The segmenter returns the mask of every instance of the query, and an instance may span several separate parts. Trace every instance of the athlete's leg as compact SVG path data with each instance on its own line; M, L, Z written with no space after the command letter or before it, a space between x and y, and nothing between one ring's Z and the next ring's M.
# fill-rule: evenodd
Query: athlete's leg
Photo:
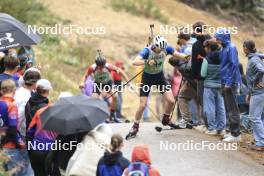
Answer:
M147 98L149 97L145 96L142 96L144 97L140 97L140 103L138 108L136 112L135 118L135 122L139 123L142 117L143 113L144 110L147 104Z

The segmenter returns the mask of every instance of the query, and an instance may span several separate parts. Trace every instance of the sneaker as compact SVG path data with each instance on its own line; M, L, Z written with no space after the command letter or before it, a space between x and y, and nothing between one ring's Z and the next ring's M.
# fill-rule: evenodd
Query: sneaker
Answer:
M199 126L194 126L193 128L203 133L203 131L204 133L207 129L205 125L197 125Z
M113 122L118 123L122 123L122 120L121 119L116 117L116 118L113 119Z
M226 130L220 130L216 133L221 136L225 136L226 134Z
M216 135L217 133L217 131L215 130L207 130L206 129L205 134L212 135Z
M241 140L241 135L240 135L236 137L235 137L231 135L232 136L226 137L228 138L223 139L223 142L240 142Z
M232 136L231 133L226 133L223 137L223 138L227 138L231 136Z

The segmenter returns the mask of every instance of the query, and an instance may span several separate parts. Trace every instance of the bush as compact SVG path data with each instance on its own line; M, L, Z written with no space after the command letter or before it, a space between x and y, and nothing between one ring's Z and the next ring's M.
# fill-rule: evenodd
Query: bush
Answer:
M168 23L168 18L162 14L158 7L155 4L153 0L111 0L111 4L112 8L116 11L120 11L123 10L130 13L134 15L141 15L145 17L150 18L156 19L164 23Z
M50 25L55 24L56 20L60 19L59 18L54 16L47 8L46 6L36 0L1 0L0 3L0 10L1 12L11 14L11 15L19 20L24 23L30 24L41 23Z

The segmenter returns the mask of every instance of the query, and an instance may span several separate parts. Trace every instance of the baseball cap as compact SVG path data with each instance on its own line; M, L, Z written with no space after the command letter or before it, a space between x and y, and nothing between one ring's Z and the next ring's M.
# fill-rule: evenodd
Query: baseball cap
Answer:
M36 86L37 88L45 90L52 90L52 86L50 82L51 81L49 81L46 79L41 79L37 81Z

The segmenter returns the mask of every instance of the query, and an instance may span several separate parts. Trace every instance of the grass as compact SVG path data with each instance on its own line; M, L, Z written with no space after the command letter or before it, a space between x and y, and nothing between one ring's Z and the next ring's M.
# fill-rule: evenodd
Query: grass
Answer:
M153 0L111 0L111 7L116 11L121 11L123 10L130 13L134 15L139 15L143 16L147 18L150 18L158 20L165 24L169 22L168 17L165 16L156 5Z
M75 76L84 74L85 69L88 65L92 63L95 57L97 42L90 40L82 41L77 39L75 42L70 42L63 38L59 38L58 36L46 35L44 39L44 42L39 45L39 48L41 53L38 58L38 62L42 67L42 76L50 80L54 88L51 94L51 100L55 101L60 92L65 91L70 92L77 95L80 91L78 88L78 84L81 79Z

